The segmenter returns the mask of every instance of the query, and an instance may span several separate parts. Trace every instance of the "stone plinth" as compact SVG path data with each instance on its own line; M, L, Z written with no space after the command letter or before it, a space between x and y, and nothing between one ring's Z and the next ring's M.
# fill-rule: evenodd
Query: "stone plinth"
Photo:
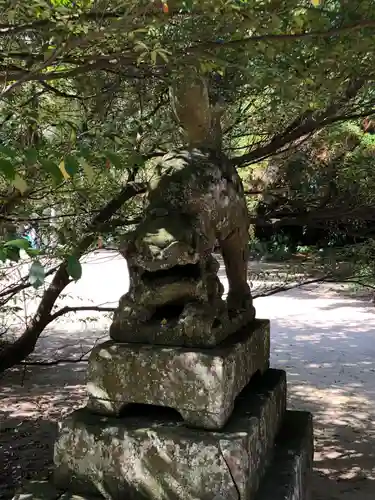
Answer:
M256 382L249 383L237 399L233 414L224 429L219 432L206 431L187 428L181 421L156 413L152 416L153 408L149 408L148 415L140 414L117 419L93 415L86 409L76 411L60 424L60 431L55 447L55 483L57 487L66 488L79 494L100 494L113 500L163 499L176 500L213 500L215 495L226 500L250 500L257 489L266 467L272 458L274 442L285 412L286 392L285 372L268 369Z
M312 500L310 486L313 463L314 448L312 415L310 413L301 411L287 411L283 423L281 430L275 442L275 456L262 481L261 485L254 500Z
M94 348L89 360L87 383L89 396L88 409L98 414L118 416L127 404L135 403L159 405L177 410L188 425L212 430L222 428L231 414L235 398L250 380L254 373L266 370L269 365L270 332L268 320L256 320L248 327L228 338L215 349L198 349L127 344L118 344L110 340Z

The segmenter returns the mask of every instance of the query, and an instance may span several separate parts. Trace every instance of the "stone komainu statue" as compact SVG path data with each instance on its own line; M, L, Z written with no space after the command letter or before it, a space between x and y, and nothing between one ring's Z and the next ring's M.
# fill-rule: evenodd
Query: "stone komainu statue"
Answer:
M200 148L170 153L163 157L157 167L157 174L150 184L148 194L148 204L143 220L134 232L128 235L121 249L121 254L127 259L130 277L130 290L120 300L110 332L111 338L119 342L135 342L192 346L213 346L254 319L255 312L247 279L248 245L248 214L241 181L235 169L225 157ZM217 240L220 245L230 289L226 302L222 299L223 287L217 275L219 264L212 254Z

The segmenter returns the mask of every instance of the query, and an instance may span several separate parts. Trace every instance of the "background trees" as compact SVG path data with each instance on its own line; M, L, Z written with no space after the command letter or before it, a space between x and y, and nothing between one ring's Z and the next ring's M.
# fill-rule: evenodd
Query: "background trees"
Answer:
M212 111L221 115L223 151L229 156L245 180L259 236L268 238L289 226L296 244L303 244L308 234L323 246L348 234L354 239L343 243L355 244L360 236L369 249L374 195L372 168L373 148L371 134L361 126L363 118L374 114L374 75L375 7L370 0L312 2L308 0L192 0L163 2L147 0L106 1L32 0L25 2L0 0L0 216L2 275L1 306L8 314L15 310L13 302L20 291L43 285L45 274L49 278L36 313L16 342L0 351L0 372L31 353L41 332L52 319L56 300L71 279L80 279L80 256L98 246L98 238L117 240L142 214L142 194L153 169L153 159L174 147L183 147L186 138L178 128L188 126L183 120L178 123L172 109L177 104L170 91L185 82L186 95L198 80L207 90ZM40 241L38 252L20 238L25 225L35 226ZM189 117L206 116L205 100L187 98ZM31 260L19 277L14 274L21 251L23 264Z

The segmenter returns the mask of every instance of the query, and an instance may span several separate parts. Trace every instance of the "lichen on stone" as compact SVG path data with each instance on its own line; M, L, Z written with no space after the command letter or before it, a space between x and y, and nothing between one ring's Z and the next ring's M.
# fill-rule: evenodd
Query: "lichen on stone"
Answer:
M177 151L169 153L162 158L157 168L158 174L150 182L144 218L133 232L128 235L121 248L121 252L127 260L130 277L130 288L128 293L121 298L110 329L111 338L119 342L146 342L156 344L199 346L213 346L219 343L226 337L254 319L255 312L247 279L248 214L241 181L235 169L224 156L214 156L211 152L195 149L191 151ZM219 264L212 255L217 241L221 249L229 284L228 301L223 301L223 287L218 277Z

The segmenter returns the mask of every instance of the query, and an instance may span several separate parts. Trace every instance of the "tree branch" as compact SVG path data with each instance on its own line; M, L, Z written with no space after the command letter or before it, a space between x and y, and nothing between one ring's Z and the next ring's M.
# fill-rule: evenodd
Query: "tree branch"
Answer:
M73 312L85 311L108 312L113 312L117 309L114 307L92 306L81 306L73 307L65 306L49 316L49 323L50 323L59 317L68 313Z
M25 359L34 349L37 341L41 333L50 322L51 312L60 294L70 282L69 275L67 271L67 262L64 261L59 267L50 284L44 293L36 312L24 332L15 342L8 346L0 352L0 373ZM117 196L107 203L93 219L87 230L87 234L82 239L75 250L74 255L79 259L88 248L89 248L95 237L95 233L97 226L109 220L121 207L125 202L146 189L144 184L130 182L123 188Z
M235 47L243 47L244 44L250 43L254 43L262 41L292 41L310 38L325 38L367 28L375 28L375 20L365 20L345 25L325 31L308 31L299 33L281 34L277 34L271 33L246 37L242 39L230 40L222 42L207 42L193 46L192 49L197 48L216 48L224 46Z
M70 94L62 91L56 88L44 81L40 81L39 83L47 90L61 97L66 98L81 100L87 100L92 98L96 96L96 94L93 94L89 96L80 96L76 94Z
M298 118L280 134L274 136L268 144L259 147L248 153L232 159L232 163L237 167L242 167L254 162L259 161L280 152L283 147L296 141L301 138L310 134L329 124L339 121L337 114L341 107L356 96L366 82L363 77L349 82L346 90L343 96L335 102L333 102L325 109L317 113L313 114L305 112Z
M253 297L254 299L262 297L267 297L279 293L302 287L308 285L318 283L325 281L330 278L331 274L328 274L323 276L316 278L307 279L299 283L292 283L288 285L286 284L277 287L258 294L254 294Z
M15 295L21 291L26 289L32 286L29 281L29 276L26 276L20 279L23 282L16 285L13 285L6 287L0 291L0 297L5 297L0 302L0 307L4 305ZM46 271L45 276L47 277L51 275L56 272L60 265L58 265Z
M0 94L0 97L3 98L7 96L14 90L24 83L33 79L39 73L44 69L51 65L62 51L62 47L58 47L53 50L51 55L41 64L36 68L28 72L24 72L24 74L18 79L3 89Z
M128 77L141 77L145 67L137 68L135 64L137 57L132 46L122 48L116 52L103 54L103 52L82 56L78 59L63 53L74 48L81 48L91 42L94 47L94 42L100 40L107 32L109 28L107 25L107 30L93 29L86 35L82 37L67 36L67 41L61 41L59 46L46 61L41 60L41 55L21 52L14 52L13 57L19 59L30 62L43 61L36 68L30 71L19 68L18 70L8 64L3 67L2 81L10 81L14 82L4 89L2 96L6 96L16 88L28 81L37 81L42 82L78 76L94 70L116 72L127 67ZM242 39L193 43L188 47L184 47L175 51L174 56L175 61L179 60L181 55L196 57L199 52L209 49L222 50L223 46L228 49L242 47L250 43L256 43L262 41L292 41L309 38L325 38L347 33L362 29L375 28L375 20L363 20L358 22L337 27L324 31L309 31L298 33L269 33L247 37ZM35 30L39 31L43 28L52 32L62 30L55 21L43 20L23 25L15 25L3 24L0 28L0 36ZM103 11L102 13L87 12L80 15L73 15L65 19L81 26L84 21L98 21L98 28L100 28L99 20L108 19L124 19L118 12ZM152 4L148 7L140 8L139 12L133 12L129 17L132 21L130 28L135 29L134 19L142 19L140 13L155 16L160 15L160 11ZM70 68L63 71L56 71L42 72L47 66L73 64L77 67ZM155 67L160 70L165 69L165 63L163 62ZM13 56L11 52L3 55L8 59ZM111 27L115 30L119 29L118 22Z

